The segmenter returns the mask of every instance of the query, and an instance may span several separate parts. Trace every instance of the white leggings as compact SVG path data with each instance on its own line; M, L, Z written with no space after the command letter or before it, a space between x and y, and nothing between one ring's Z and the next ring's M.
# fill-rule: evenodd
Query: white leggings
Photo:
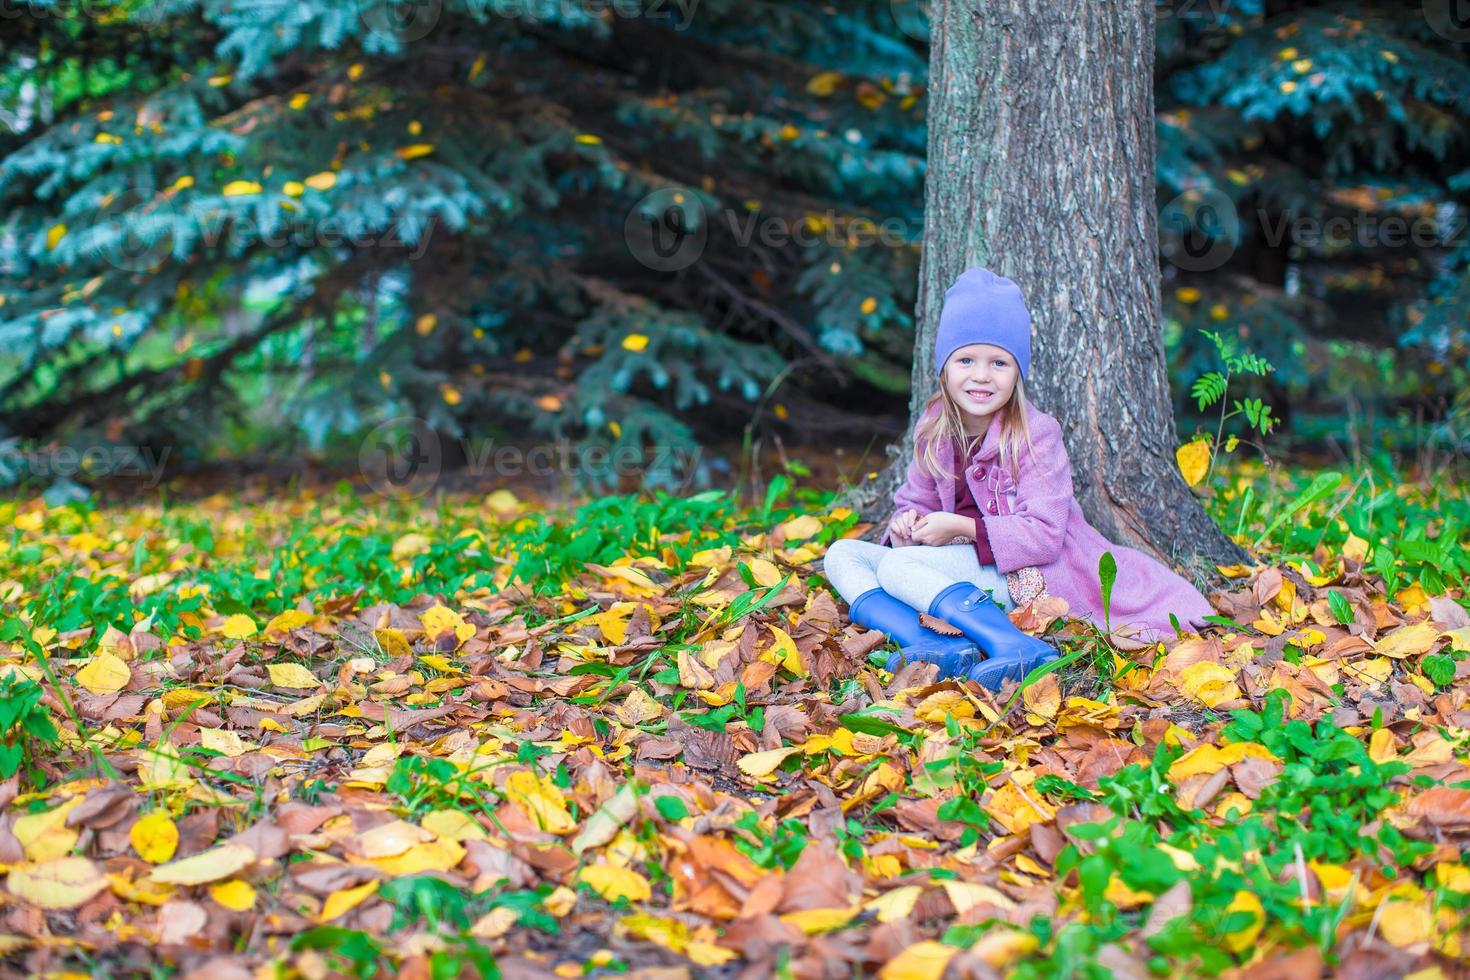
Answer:
M893 548L857 539L842 539L830 545L824 560L823 574L848 604L864 593L879 587L919 611L927 613L934 599L946 588L960 581L969 582L986 590L1005 611L1014 609L1005 576L992 565L981 565L972 543L939 546L912 545Z

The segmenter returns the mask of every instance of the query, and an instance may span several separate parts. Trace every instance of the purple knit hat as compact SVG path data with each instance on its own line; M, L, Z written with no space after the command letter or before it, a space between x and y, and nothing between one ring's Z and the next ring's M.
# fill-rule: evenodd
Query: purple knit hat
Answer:
M976 343L986 343L1000 347L1015 357L1021 376L1025 380L1031 357L1031 318L1017 284L982 267L973 267L963 271L945 293L935 344L935 372L942 374L947 359L957 348Z

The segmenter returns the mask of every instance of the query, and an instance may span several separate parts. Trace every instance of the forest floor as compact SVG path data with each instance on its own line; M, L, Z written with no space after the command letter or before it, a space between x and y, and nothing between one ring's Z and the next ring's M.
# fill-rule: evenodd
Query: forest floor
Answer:
M174 494L172 504L0 502L0 685L0 951L6 971L96 976L584 976L1032 976L1225 974L1256 977L1454 975L1463 961L1470 879L1463 852L1470 829L1470 625L1453 528L1464 527L1464 488L1399 486L1370 502L1370 522L1328 493L1254 512L1241 499L1246 473L1222 494L1242 508L1232 529L1262 560L1222 569L1212 627L1150 647L1067 618L1062 601L1044 596L1012 617L1063 650L1062 668L997 693L937 677L927 664L883 670L884 636L855 626L815 568L830 541L864 529L825 492L789 489L748 508L717 491L660 500L610 496L563 510L509 491L396 502L331 487Z

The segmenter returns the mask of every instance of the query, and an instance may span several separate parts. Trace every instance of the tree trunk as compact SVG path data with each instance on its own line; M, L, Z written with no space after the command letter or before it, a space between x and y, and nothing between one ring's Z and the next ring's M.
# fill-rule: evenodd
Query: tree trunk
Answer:
M1178 438L1168 386L1161 324L1155 181L1155 124L1152 86L1155 18L1153 0L1059 4L1037 0L933 0L924 244L919 273L910 427L887 472L849 492L847 504L879 524L872 536L879 537L912 455L912 424L938 384L931 368L934 338L945 289L968 266L983 265L1018 282L1033 317L1033 357L1026 388L1030 399L1061 422L1079 504L1090 522L1108 539L1178 565L1201 586L1216 574L1209 563L1249 560L1209 517L1179 474L1174 456Z

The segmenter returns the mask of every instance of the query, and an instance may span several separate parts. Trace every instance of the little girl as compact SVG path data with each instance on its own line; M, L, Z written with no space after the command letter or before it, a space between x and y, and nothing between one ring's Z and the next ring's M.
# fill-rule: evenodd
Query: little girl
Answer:
M833 542L824 560L824 575L849 604L852 622L883 631L903 648L888 661L891 670L903 659L936 662L943 676L964 676L994 690L1056 656L1052 646L1015 628L1006 612L1045 592L1067 600L1071 615L1105 626L1098 565L1102 553L1112 551L1118 570L1109 610L1113 628L1134 627L1138 638L1150 643L1173 633L1168 615L1174 612L1183 630L1197 630L1214 611L1204 596L1180 576L1138 550L1111 543L1086 521L1073 495L1071 472L1058 421L1027 402L1023 388L1031 357L1031 319L1017 284L978 266L964 271L946 292L934 349L940 390L929 400L914 430L915 453L904 484L894 495L896 510L879 545L851 538ZM920 612L949 623L963 635L943 636L919 621ZM968 461L959 480L955 461Z

